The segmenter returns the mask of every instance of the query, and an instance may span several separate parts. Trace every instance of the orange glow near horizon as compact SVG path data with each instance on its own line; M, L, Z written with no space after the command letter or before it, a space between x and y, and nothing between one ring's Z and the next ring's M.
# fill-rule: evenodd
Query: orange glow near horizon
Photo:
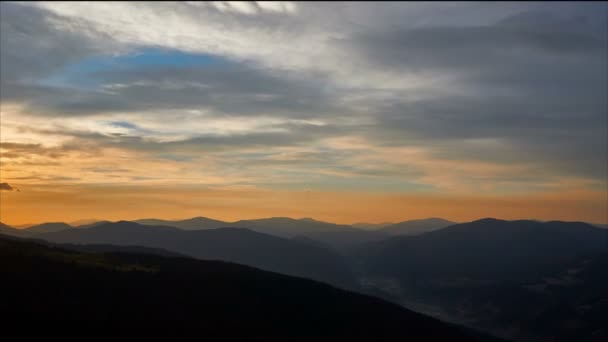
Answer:
M0 113L0 221L12 225L85 220L182 219L201 216L228 221L268 217L312 218L336 223L381 222L440 217L454 221L469 221L481 218L559 220L608 224L607 55L604 11L588 6L560 8L527 5L491 6L472 16L469 4L441 9L424 5L373 5L374 10L354 4L305 5L269 10L260 5L248 11L168 2L161 12L154 4L121 2L2 2ZM547 21L526 14L547 12ZM339 18L329 15L338 9L348 14ZM546 31L555 25L560 32Z
M62 186L22 186L20 191L1 191L0 221L6 224L15 225L60 221L69 222L82 219L131 220L144 218L179 219L201 216L228 221L277 216L286 216L295 218L310 217L320 220L345 224L360 222L393 222L430 217L439 217L459 222L469 221L485 217L493 217L501 219L527 219L579 221L607 224L606 198L602 192L579 191L521 196L502 196L411 194L344 192L263 190L254 188L218 188L155 187L66 185Z

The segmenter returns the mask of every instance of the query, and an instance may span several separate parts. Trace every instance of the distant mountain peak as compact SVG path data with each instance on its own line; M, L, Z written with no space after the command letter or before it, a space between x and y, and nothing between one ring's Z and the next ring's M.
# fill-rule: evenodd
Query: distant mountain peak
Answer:
M195 221L219 221L211 218L201 216L197 216L189 219L184 220L184 221L188 220Z
M472 223L492 223L503 222L507 222L509 221L494 218L490 217L486 217L478 220L472 221Z
M416 235L440 229L445 228L456 223L441 218L433 217L432 218L418 219L405 221L386 226L379 230L390 234L397 235Z
M390 225L394 225L394 222L383 222L379 223L361 222L358 222L351 224L352 227L360 229L373 230L378 230Z
M141 226L141 225L135 222L124 220L120 220L113 223L116 225L125 226ZM110 224L111 224L111 222L107 223Z
M28 228L26 228L23 230L29 232L34 233L41 233L52 232L70 229L73 229L74 227L64 222L46 222L48 223L44 223L32 226Z
M47 222L39 224L36 226L51 225L60 225L71 226L70 224L63 222L58 221L56 222Z
M77 220L69 222L70 225L75 227L77 226L81 226L93 224L99 222L103 220L97 219L80 219L78 220Z
M428 217L430 218L422 219L420 220L433 221L438 221L451 222L447 220L442 218L436 217Z

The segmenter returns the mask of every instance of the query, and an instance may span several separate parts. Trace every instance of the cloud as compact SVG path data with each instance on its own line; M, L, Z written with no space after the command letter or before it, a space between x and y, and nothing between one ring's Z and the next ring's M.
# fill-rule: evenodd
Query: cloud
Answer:
M271 71L234 64L225 63L208 67L190 68L158 68L154 70L136 69L102 73L95 75L104 81L104 88L112 90L110 98L127 99L126 107L120 108L120 101L117 110L166 109L205 109L215 115L270 115L294 117L310 117L322 112L331 113L332 105L329 94L323 91L323 85L313 79L290 77L275 74ZM58 110L64 109L59 103ZM79 114L87 111L80 109Z
M295 2L287 1L255 1L256 5L264 11L276 13L287 13L291 14L297 12L297 5Z
M558 173L605 180L606 131L607 53L605 24L593 25L599 14L587 12L588 17L556 18L546 11L521 12L486 26L436 26L419 28L365 32L338 42L364 58L371 68L386 68L398 73L425 75L430 78L439 78L443 85L426 96L410 99L398 93L378 100L370 98L368 102L375 103L377 126L368 131L371 139L393 145L433 146L438 158L472 158L506 164L515 163L542 164ZM489 145L474 141L490 141Z
M296 12L297 6L294 2L282 1L251 1L253 2L245 1L214 1L204 5L211 6L223 13L233 13L247 15L257 15L264 12L271 13L277 13L290 14ZM202 5L199 3L191 2L192 5Z
M40 78L84 57L105 52L113 52L111 40L104 39L105 35L79 20L71 20L52 14L45 10L13 3L4 2L0 6L0 43L2 47L0 54L0 67L2 71L0 79L4 91L8 91L16 84L31 84ZM95 36L95 41L91 41L91 36Z
M4 158L13 160L24 159L30 159L33 157L41 157L53 159L58 159L74 152L84 154L95 154L98 150L98 148L89 142L82 140L79 144L69 143L62 144L58 146L54 146L50 147L39 144L18 143L4 142L0 144L0 149L4 150L1 155Z
M68 161L77 154L99 164L102 150L109 156L126 155L154 168L170 160L179 166L164 166L163 171L185 182L199 177L219 183L223 173L231 176L225 180L250 184L287 183L341 184L350 188L451 189L495 189L531 187L530 183L557 184L605 184L607 59L605 4L467 3L388 3L384 4L241 2L185 3L41 3L28 4L2 3L2 75L0 98L3 104L3 165ZM114 171L121 162L114 159L116 166L92 176L98 182L122 175ZM150 180L159 175L129 168L129 179ZM162 63L150 63L153 50L166 52ZM360 148L334 142L341 140L360 143ZM6 114L7 103L21 110ZM98 147L97 153L85 154L88 147ZM201 62L186 63L183 56ZM78 167L92 169L87 161Z

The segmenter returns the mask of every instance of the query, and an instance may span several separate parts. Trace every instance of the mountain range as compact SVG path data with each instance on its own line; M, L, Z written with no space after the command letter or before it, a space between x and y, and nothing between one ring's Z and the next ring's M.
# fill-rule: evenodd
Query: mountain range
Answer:
M456 224L454 222L439 218L429 218L427 219L411 220L385 226L379 229L379 231L392 235L416 235L440 229Z
M257 232L286 238L305 237L319 242L340 251L348 250L362 243L382 240L392 235L415 235L447 226L452 222L446 220L435 218L406 221L395 224L389 224L381 228L372 230L320 221L309 218L296 219L285 217L276 217L228 222L199 216L193 218L182 220L142 219L134 220L135 223L148 226L166 226L178 228L184 230L204 230L228 227L246 228ZM71 228L89 228L109 221L80 220L83 224L78 226L60 222L31 225L17 233L12 233L20 236L34 236L38 233L59 231Z
M404 305L439 317L485 330L499 336L519 341L598 341L608 336L604 323L608 308L608 231L580 222L507 221L492 219L483 219L477 221L455 225L416 236L400 236L360 246L352 256L364 277L363 285L383 289L387 297Z
M371 230L374 230L379 229L395 223L392 222L372 223L367 222L358 222L351 225L355 228Z
M47 335L78 336L95 332L96 336L181 337L199 337L217 340L279 341L344 340L362 339L380 341L437 339L455 341L493 341L494 339L411 311L379 299L342 290L314 281L272 273L241 265L215 261L202 261L179 257L164 257L152 254L77 252L15 238L0 237L0 291L11 296L3 296L2 313L11 313L3 318L3 335L24 337L43 330Z
M523 277L527 274L535 275L539 270L572 258L583 253L601 251L608 248L608 231L580 222L542 222L529 220L507 221L488 218L461 224L415 236L399 236L363 246L359 251L369 263L369 271L400 275L404 272L418 276L450 276L454 274L463 274L470 278L489 279Z
M105 244L121 246L139 246L163 249L201 259L230 261L267 270L324 281L347 288L356 288L356 282L346 261L338 254L330 250L292 240L257 232L244 228L223 228L189 231L167 226L144 226L134 222L120 221L113 223L106 223L83 229L72 228L61 231L38 234L34 237L57 243L86 244Z
M312 279L343 288L375 296L455 324L460 324L516 341L604 341L608 334L604 326L608 303L608 230L580 222L541 221L531 220L504 221L491 218L440 227L450 222L439 219L431 219L367 230L306 219L275 218L237 221L240 227L227 227L225 222L200 217L181 221L146 220L140 223L161 223L166 225L145 225L127 221L114 222L102 221L77 227L53 223L27 229L16 229L0 224L0 234L40 239L40 243L79 252L152 254L157 256L223 260L299 277Z
M145 225L160 225L176 227L181 229L190 230L212 229L223 227L236 227L247 228L257 232L289 238L304 237L312 239L340 250L348 249L362 243L381 240L392 235L413 235L445 227L453 222L436 218L406 221L395 224L390 224L374 230L347 225L336 224L307 218L296 219L285 217L277 217L230 222L226 222L202 217L196 217L191 219L171 221L169 220L147 219L133 221Z

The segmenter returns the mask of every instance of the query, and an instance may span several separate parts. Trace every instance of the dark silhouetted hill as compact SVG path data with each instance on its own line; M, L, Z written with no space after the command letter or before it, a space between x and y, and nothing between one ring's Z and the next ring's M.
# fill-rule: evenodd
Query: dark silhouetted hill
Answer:
M125 253L105 254L75 252L25 241L0 237L0 292L11 296L2 296L3 336L25 336L35 333L42 333L46 336L108 336L169 337L173 339L188 336L221 341L235 340L260 341L364 340L383 341L407 340L412 341L442 340L457 341L490 340L462 328L441 322L376 298L345 291L314 281L272 273L245 266L221 262Z
M378 241L388 238L390 235L387 234L380 231L371 231L359 229L351 229L353 230L318 232L311 232L303 234L301 237L305 237L309 239L317 241L326 245L339 251L347 251L358 246L369 242Z
M243 220L232 223L233 226L247 228L255 231L282 237L290 238L297 237L305 237L319 242L338 250L346 250L354 247L360 244L385 239L388 235L378 231L371 231L360 229L347 225L343 225L319 221L308 218L299 219L295 219L283 217L276 217L274 218L252 220Z
M31 226L27 228L19 229L0 223L0 234L24 237L35 236L38 234L52 232L56 232L69 229L75 228L63 222L48 222L50 223L45 223Z
M357 229L350 226L324 222L305 218L306 219L294 219L286 217L272 217L274 218L269 218L249 220L242 220L232 223L230 226L247 228L258 232L285 237L294 237L298 235L302 235L306 236L310 233L327 232L331 232L352 231Z
M388 237L387 234L379 232L371 232L366 230L354 228L348 225L342 225L320 221L309 218L294 219L286 217L278 217L248 220L244 220L233 222L227 222L201 217L196 217L190 219L173 221L169 220L149 219L136 220L134 222L145 225L169 226L187 230L200 230L215 229L225 227L233 227L246 228L258 232L286 238L305 237L318 241L326 245L340 250L353 247L359 244L382 239Z
M174 227L186 230L200 230L227 227L247 228L259 232L284 237L292 237L306 233L313 232L344 231L353 229L351 226L334 224L315 220L310 218L294 219L286 217L278 217L235 221L237 222L228 222L202 217L195 217L190 219L182 220L139 219L133 222L145 225L164 226Z
M569 222L507 221L492 219L483 219L473 222L453 225L449 227L417 236L394 237L377 243L370 243L361 249L371 269L392 274L413 273L423 275L434 275L449 276L456 274L483 279L504 278L509 279L515 276L520 276L569 259L580 254L606 249L606 231L582 222Z
M87 253L118 253L141 254L157 255L167 257L188 257L186 255L169 251L164 249L138 246L119 246L115 245L93 244L81 245L83 244L55 244L42 240L38 240L42 243L51 244L65 249Z
M456 223L450 221L439 218L428 218L426 219L410 220L385 226L379 230L384 233L392 235L417 235L441 229L449 226Z
M39 234L35 237L58 243L85 244L100 244L124 246L139 246L164 249L202 259L230 261L286 274L305 277L326 282L347 288L356 288L356 282L343 258L330 250L308 244L260 233L242 228L224 228L205 230L187 231L171 227L155 226L143 226L133 222L121 221L114 223L108 223L86 229L74 229L51 233Z
M91 218L89 219L81 219L73 221L67 222L70 225L74 227L90 225L98 222L102 221L104 220Z
M417 236L401 236L362 246L355 255L368 286L386 290L392 296L400 298L402 304L444 317L490 331L494 334L518 340L549 341L601 341L607 336L605 321L608 313L608 268L606 264L608 231L585 223L573 222L506 221L493 219L483 219L474 222L459 224Z
M351 225L352 227L362 229L371 230L375 230L383 228L387 226L395 224L392 222L374 223L362 222L358 222Z
M13 227L0 222L0 234L19 237L26 237L31 236L23 229L17 229Z
M112 223L111 221L103 220L99 221L97 221L84 224L83 224L76 226L76 228L83 229L90 228L104 224L111 223Z
M27 232L27 234L34 234L45 233L56 232L75 228L67 223L61 222L50 222L48 223L44 223L32 226L28 228L23 229L24 232Z
M144 225L159 226L167 226L174 227L186 230L195 230L212 229L233 226L235 226L227 222L212 219L203 217L195 217L190 219L180 220L172 220L150 219L145 219L135 220L134 222Z

